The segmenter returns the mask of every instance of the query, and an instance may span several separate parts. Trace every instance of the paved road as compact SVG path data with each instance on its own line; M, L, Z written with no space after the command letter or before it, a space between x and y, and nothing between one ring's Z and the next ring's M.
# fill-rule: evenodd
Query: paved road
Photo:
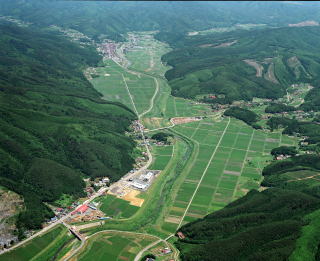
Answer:
M158 240L150 244L151 246L151 244L155 245L162 241L164 241L164 240L157 236L145 233L134 232L130 231L112 230L102 230L104 231L99 231L86 238L86 240L98 234L103 233L113 232L120 233L129 234L140 235L153 237L158 239ZM84 241L82 241L81 245L72 252L64 261L66 261L73 257L76 254L80 251L84 244ZM155 242L156 244L154 244Z
M36 237L40 236L48 231L54 227L59 224L66 224L63 222L70 217L71 217L71 212L59 219L55 222L47 226L33 235L22 241L16 244L10 248L2 251L0 253L1 254L8 252L28 242ZM102 188L97 192L95 193L89 198L85 201L84 200L83 204L87 204L91 202L92 200L101 195L105 192L107 188Z

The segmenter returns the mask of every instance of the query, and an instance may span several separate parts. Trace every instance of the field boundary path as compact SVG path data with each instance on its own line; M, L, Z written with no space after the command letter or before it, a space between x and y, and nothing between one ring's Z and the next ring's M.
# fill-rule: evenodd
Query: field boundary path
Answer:
M75 256L81 249L86 241L92 237L98 234L111 232L128 234L140 235L153 237L159 239L153 242L149 245L146 248L151 245L152 245L151 247L165 240L164 240L159 237L155 235L152 235L147 233L143 233L130 231L112 230L101 230L103 231L99 231L87 237L86 236L86 240L82 241L81 245L72 252L64 261L66 261ZM136 260L136 259L137 258L133 259ZM139 254L141 251L138 253ZM139 260L138 258L137 260Z
M219 140L211 156L201 177L193 194L182 217L181 218L180 222L177 227L177 231L181 226L183 221L188 211L190 206L192 203L193 199L195 196L200 186L203 179L206 174L209 167L216 153L223 138L230 123L230 116L228 119L228 122L222 134L221 135Z

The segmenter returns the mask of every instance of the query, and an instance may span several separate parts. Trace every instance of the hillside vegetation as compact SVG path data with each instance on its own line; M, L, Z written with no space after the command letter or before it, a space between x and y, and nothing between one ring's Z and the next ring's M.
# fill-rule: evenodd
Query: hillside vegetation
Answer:
M0 57L1 61L0 72L0 184L22 195L25 201L26 210L19 215L18 224L21 232L24 228L39 228L42 221L52 215L51 211L42 203L45 201L52 202L58 199L64 194L69 194L76 198L83 195L84 177L109 176L113 181L118 179L131 168L133 161L131 154L135 143L124 134L132 120L137 116L123 105L104 101L82 74L82 70L88 66L95 66L101 59L94 50L89 48L81 48L58 35L29 29L25 29L9 24L0 24Z
M166 76L172 89L172 95L194 99L196 95L210 93L226 95L223 102L229 103L235 100L250 100L254 97L275 99L283 96L287 87L292 83L305 82L314 85L319 84L320 62L320 53L316 46L320 38L320 27L285 27L285 28L229 32L229 33L193 36L185 36L175 45L174 38L167 34L158 35L159 39L166 40L177 48L163 57L163 61L172 66L171 70L167 71Z
M93 38L97 39L102 35L115 40L124 40L123 34L132 31L144 31L159 30L163 32L180 33L184 34L187 32L198 30L205 30L218 27L225 27L232 26L239 23L244 24L265 24L273 26L282 26L291 23L297 23L308 19L319 20L319 12L314 12L314 8L318 7L319 3L312 3L296 5L283 2L233 2L231 5L222 1L208 2L148 2L89 1L74 1L26 0L1 0L0 10L0 14L8 16L12 16L34 24L34 25L47 26L54 24L62 27L75 29L84 33Z
M212 213L201 219L185 225L180 229L187 238L178 241L177 246L181 250L182 260L285 260L296 260L296 256L301 257L302 253L309 258L315 258L320 240L319 236L311 233L312 229L318 229L319 210L320 204L320 183L318 179L307 178L317 176L320 168L318 156L307 155L293 158L267 166L263 172L265 179L261 185L271 187L261 192L252 190L244 197L230 204L222 210Z

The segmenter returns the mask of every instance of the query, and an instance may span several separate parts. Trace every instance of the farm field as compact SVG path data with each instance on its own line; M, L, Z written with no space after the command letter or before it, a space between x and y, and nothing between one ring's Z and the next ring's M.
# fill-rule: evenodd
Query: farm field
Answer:
M156 170L163 170L166 166L170 160L172 156L173 150L173 146L153 146L152 149L152 153L154 160L152 164L149 169Z
M135 33L134 36L136 39L137 47L131 49L126 53L126 57L127 57L131 64L130 63L129 69L150 73L162 76L164 75L168 68L163 65L161 61L161 56L167 52L171 49L165 44L154 39L153 34L149 32L142 32L140 33Z
M120 102L124 104L133 110L134 110L128 91L129 90L135 105L139 114L147 110L150 106L150 101L156 90L156 86L155 81L152 77L141 74L138 75L129 73L122 68L114 62L110 60L106 60L103 67L96 68L96 73L98 76L92 79L91 82L96 89L102 94L104 99L111 101Z
M86 242L84 246L76 256L70 260L91 261L93 256L95 261L104 261L133 260L136 254L144 247L157 240L154 236L144 235L134 233L118 232L101 232L90 237Z
M138 72L127 71L111 60L105 60L103 67L96 68L96 75L91 81L94 86L103 96L107 100L121 102L133 110L135 106L138 114L142 114L150 108L152 98L155 94L157 80L159 90L154 100L154 105L150 111L141 117L144 126L150 130L167 126L171 126L169 119L175 117L205 116L204 120L177 125L167 130L176 136L174 146L152 146L153 162L149 168L155 170L163 170L148 191L141 193L141 198L146 200L140 208L132 205L127 201L108 195L99 199L101 203L100 209L108 216L114 217L101 226L87 230L88 235L104 229L125 230L151 234L165 238L173 233L182 225L202 217L213 211L221 209L229 203L245 194L252 189L258 189L262 180L261 171L266 164L271 159L270 150L281 145L297 145L297 140L292 137L285 136L278 132L271 133L255 130L241 121L234 119L224 118L220 119L219 113L213 114L209 106L189 100L171 96L170 88L165 80L158 78L154 78L150 75L161 75L167 68L158 60L166 49L160 47L147 37L142 44L154 46L150 53L148 48L135 50L126 54L131 62L130 69ZM72 260L91 260L93 252L97 260L132 260L139 251L156 239L149 236L123 234L123 232L101 232L88 239L80 253ZM53 240L59 233L55 232L54 236L49 236L50 232L42 237L32 240L29 244L36 244L32 251L28 251L29 245L11 252L8 257L12 260L23 260L24 254L29 259L35 256L39 258L34 260L46 260L41 258L49 253L41 249L42 245L50 244L51 248L60 246L67 240L66 236ZM154 59L156 65L152 66L150 59ZM0 260L9 260L2 258L7 255L1 255ZM132 94L132 101L128 93Z
M74 237L68 234L68 229L62 225L58 225L58 226L41 236L36 238L22 246L14 250L4 254L0 256L0 261L23 261L28 260L43 261L48 260L52 257L59 253L59 251L62 246Z
M131 205L129 204L131 203L127 201L108 194L108 195L104 196L96 201L101 203L100 204L99 209L103 212L108 216L119 219L120 218L128 218L132 216L139 208L139 207Z
M185 173L185 177L175 196L171 207L164 220L163 229L173 232L181 225L187 222L193 221L204 216L212 211L220 209L232 201L244 195L251 189L258 189L262 178L261 171L271 157L269 153L272 148L282 145L293 145L297 142L292 138L283 136L281 133L273 133L254 130L243 122L233 119L225 119L219 122L214 122L210 119L202 121L189 123L173 127L175 131L184 135L193 141L198 148L197 156Z

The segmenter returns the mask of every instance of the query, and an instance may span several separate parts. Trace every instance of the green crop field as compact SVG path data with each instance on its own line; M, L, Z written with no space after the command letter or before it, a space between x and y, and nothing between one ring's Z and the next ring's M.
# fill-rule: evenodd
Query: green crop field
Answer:
M212 113L210 106L186 99L170 96L171 90L166 81L160 77L168 68L160 62L160 58L167 49L158 42L143 33L138 39L140 45L147 48L140 48L130 51L126 54L131 63L128 71L121 67L113 61L105 60L103 66L96 68L96 75L91 81L95 88L108 100L122 102L134 111L134 104L139 114L146 112L153 105L152 109L141 117L144 126L150 130L171 125L170 118L179 117L206 116L204 120L173 126L166 131L174 135L174 144L169 146L152 146L151 151L153 158L152 165L148 168L162 171L150 188L142 196L145 200L144 204L139 208L124 200L108 195L96 200L101 203L100 208L106 215L114 217L102 226L88 229L82 232L91 235L98 231L105 229L125 230L153 234L164 238L176 231L179 226L203 217L213 211L221 209L229 203L242 196L252 189L259 189L262 178L261 173L263 168L271 158L270 150L281 145L297 145L297 141L294 137L285 136L278 132L273 133L255 130L241 121L227 118L220 119L219 113ZM92 260L93 252L96 260L132 260L138 252L155 239L147 236L108 232L97 234L90 238L76 256L77 260ZM27 260L18 258L24 256L25 248L19 248L8 255L12 255L13 260ZM44 236L29 242L40 246L44 240ZM27 254L28 259L38 254L39 247ZM154 104L151 102L154 95ZM129 93L133 96L131 101Z
M194 160L185 174L184 180L178 189L169 212L165 218L162 228L169 231L174 232L179 224L192 221L202 217L207 214L224 206L247 193L251 189L258 189L262 178L261 171L271 157L269 153L272 148L286 144L294 144L297 142L292 138L288 137L284 137L279 133L272 133L254 130L243 122L233 119L224 119L220 122L214 122L209 119L198 122L194 122L177 126L173 129L191 139L198 147L197 157ZM183 222L180 220L184 217Z
M112 195L106 195L96 201L100 203L99 209L103 212L108 216L110 216L114 218L128 218L132 216L139 208L139 207L131 205L130 206L130 202L127 201L116 197Z
M104 261L133 260L135 256L142 248L156 240L156 238L151 236L145 235L141 235L133 233L117 232L103 232L92 236L88 240L80 253L76 256L76 260L83 261L91 261L93 256L95 261Z
M43 261L48 260L52 257L59 253L61 247L73 238L73 236L68 235L68 229L60 225L51 230L45 234L30 241L20 247L2 255L0 255L0 261L24 261L28 260Z
M106 100L115 101L121 102L126 105L133 110L134 110L128 91L128 89L132 97L134 103L139 114L146 110L150 107L150 101L156 90L156 86L155 81L152 77L141 74L138 75L130 73L126 71L118 65L110 60L104 62L104 66L96 68L96 72L98 76L92 79L91 82L96 89L101 93Z
M153 146L152 149L152 154L154 159L151 166L150 165L150 169L155 170L163 170L166 166L170 160L172 156L173 150L173 146Z
M132 49L128 51L126 55L128 59L129 59L131 63L129 68L138 71L142 71L148 73L152 73L158 75L163 75L168 69L162 64L161 60L161 56L166 52L170 51L170 48L162 42L160 42L154 39L152 34L147 32L145 33L137 33L135 34L137 41L138 47Z

